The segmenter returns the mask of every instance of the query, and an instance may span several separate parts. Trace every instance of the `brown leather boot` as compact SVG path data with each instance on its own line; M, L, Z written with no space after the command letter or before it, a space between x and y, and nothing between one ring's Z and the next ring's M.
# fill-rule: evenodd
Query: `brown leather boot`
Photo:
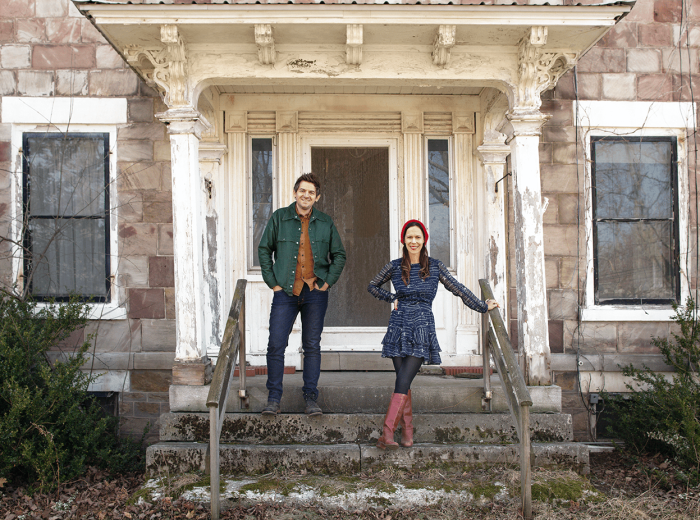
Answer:
M413 444L413 439L414 429L413 424L412 401L411 390L409 389L407 394L407 398L400 421L401 427L401 446L406 447L411 447Z
M402 411L405 405L408 396L404 394L393 393L384 421L382 434L378 440L377 447L381 449L389 449L393 450L398 449L399 445L394 440L394 432L400 420Z

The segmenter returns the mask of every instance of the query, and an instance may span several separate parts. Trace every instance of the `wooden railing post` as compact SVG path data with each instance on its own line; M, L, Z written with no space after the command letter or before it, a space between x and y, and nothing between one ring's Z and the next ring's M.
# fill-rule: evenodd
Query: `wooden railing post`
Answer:
M484 313L482 317L482 356L483 378L483 385L484 385L482 401L482 411L491 412L492 410L492 393L490 375L491 375L490 366L490 349L489 345L490 341L489 336L489 318L487 313ZM484 296L482 290L482 299L486 299Z

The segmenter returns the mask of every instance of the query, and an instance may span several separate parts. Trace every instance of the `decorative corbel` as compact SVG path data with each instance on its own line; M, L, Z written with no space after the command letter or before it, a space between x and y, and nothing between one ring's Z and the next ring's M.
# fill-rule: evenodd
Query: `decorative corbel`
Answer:
M541 105L541 93L554 87L561 76L574 66L580 55L576 53L543 52L542 49L547 42L548 28L541 26L530 27L527 34L520 42L518 47L519 59L518 84L515 90L515 98L511 104L515 110L524 111L538 110Z
M140 71L148 85L157 89L163 97L165 104L170 107L183 106L190 104L187 99L188 95L186 81L187 70L186 45L179 33L176 25L161 25L161 41L164 46L147 48L136 45L127 46L124 51L127 62ZM151 67L144 66L144 59L149 63Z
M401 112L402 133L407 134L422 134L424 130L424 121L422 112Z
M276 133L296 133L298 130L298 111L276 111Z
M359 24L349 24L347 27L346 50L346 63L349 65L360 65L362 60L363 29L363 25Z
M255 24L255 42L258 47L258 54L260 63L264 65L271 65L275 63L276 55L274 44L274 39L272 33L272 27L268 24Z
M449 61L450 55L450 50L456 43L456 25L440 25L434 40L434 47L432 55L432 59L434 64L441 67L445 67Z

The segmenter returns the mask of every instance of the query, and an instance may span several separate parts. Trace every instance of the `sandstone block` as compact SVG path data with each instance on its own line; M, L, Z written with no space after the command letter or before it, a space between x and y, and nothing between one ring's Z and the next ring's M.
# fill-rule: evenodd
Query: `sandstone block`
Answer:
M16 89L16 81L14 72L7 70L0 70L0 95L5 96L14 94Z
M36 16L41 17L65 17L68 13L68 0L35 0L36 6Z
M603 98L609 100L636 100L636 78L635 74L629 73L623 74L602 74L603 84Z
M540 142L539 145L539 163L552 163L552 143Z
M133 162L120 161L118 164L119 171L117 181L119 190L159 190L161 183L161 164L149 161Z
M107 70L91 71L89 78L90 85L89 88L90 95L99 96L127 96L136 94L138 87L138 78L132 70L128 69L122 70Z
M89 20L82 17L81 14L81 41L84 43L100 43L107 44L107 43L102 35L94 26Z
M637 24L629 21L626 19L613 27L600 41L596 46L603 47L632 48L637 47Z
M577 376L575 372L556 372L555 375L555 384L561 387L563 391L569 391L573 390L577 388Z
M121 69L124 65L124 61L120 55L109 45L98 45L96 48L96 63L98 68L103 69Z
M652 337L663 338L669 337L669 323L641 322L636 322L634 323L620 323L618 326L618 352L639 354L650 353L659 353L658 349L652 344Z
M90 321L86 327L86 334L95 336L93 343L98 356L100 352L104 353L113 352L137 352L141 351L141 324L139 320L103 320L99 321Z
M545 257L545 266L546 284L548 289L555 289L559 288L559 258L555 257Z
M129 402L121 401L119 404L119 413L120 417L124 417L133 415L133 410L134 404L133 402Z
M141 98L137 99L128 99L128 120L131 122L153 122L153 100L148 98Z
M153 161L153 141L131 140L126 141L118 141L117 146L118 159L123 162L130 162Z
M176 318L175 309L175 290L173 286L168 288L164 288L165 295L166 313L166 320L173 320Z
M654 21L661 22L680 23L682 16L682 0L655 0L654 5Z
M548 323L549 341L550 351L553 353L563 353L563 321L559 320L549 320Z
M32 18L35 14L35 0L4 0L2 3L2 11L3 17L8 19L17 18Z
M54 88L53 73L49 72L31 71L17 71L17 90L20 95L31 96L50 96L54 95Z
M599 100L602 95L602 78L600 74L594 73L578 73L578 89L579 99L586 100Z
M637 96L639 100L658 101L671 101L673 94L673 79L669 76L665 74L651 74L649 75L640 75L637 79Z
M153 123L136 123L122 126L118 128L117 136L119 140L144 139L147 139L155 141L161 141L166 140L166 125L159 122Z
M661 72L661 52L657 49L629 49L627 55L627 68L628 72L641 73L656 73Z
M14 25L12 20L4 20L0 22L0 43L10 43L14 41Z
M137 403L134 403L134 417L148 417L156 419L160 416L160 407L159 403L148 403L141 402Z
M33 68L47 70L56 69L95 68L95 48L91 45L55 45L37 45L33 47L32 64Z
M579 220L578 217L579 210L578 205L578 194L560 194L557 196L558 200L558 220L560 224L577 224ZM581 222L584 216L581 215Z
M617 323L604 322L584 322L580 324L573 320L571 321L566 321L564 327L564 346L575 344L580 337L582 352L599 354L604 353L613 353L617 351Z
M172 201L154 200L151 193L144 194L143 211L143 216L144 222L161 223L168 223L172 222L173 214ZM155 192L161 195L167 194L170 195L170 192Z
M575 99L574 76L572 71L569 71L561 77L556 86L554 90L554 95L555 99L563 99L568 100Z
M31 63L31 46L27 45L5 45L0 48L0 66L4 69L25 69L30 67Z
M132 288L147 288L149 285L148 257L143 255L121 255L117 267L119 274L122 279L122 286Z
M35 43L44 42L46 38L46 29L44 20L39 18L32 18L24 19L20 18L15 20L16 41L19 42Z
M556 192L573 193L580 192L579 188L583 188L583 174L577 180L577 168L575 164L550 164L552 165L545 164L540 166L542 188L543 192L551 193ZM581 186L576 186L578 181Z
M56 72L57 82L56 90L58 96L83 96L88 94L88 83L87 81L88 75L87 71L75 70L60 70Z
M660 24L654 24L644 25L640 24L638 30L639 43L641 46L652 47L668 47L673 46L672 29L670 25Z
M592 47L581 59L578 64L578 72L585 72L610 73L619 72L624 72L626 69L625 49L614 48Z
M0 144L0 162L10 162L10 157L11 143L3 140ZM7 175L8 179L11 176ZM3 211L5 208L3 204Z
M162 162L161 190L162 191L172 191L172 177L171 164L168 160L168 162Z
M555 164L576 164L576 157L577 147L575 143L562 143L556 142L552 144L552 162Z
M143 220L142 201L142 195L138 192L118 190L118 200L117 214L120 223L125 222L140 222Z
M154 289L128 289L128 305L129 309L128 314L129 318L156 319L165 319L165 306L163 288L156 288Z
M153 143L153 148L154 160L159 161L171 161L171 150L170 139L162 141L157 141Z
M684 74L683 75L677 74L673 76L673 90L672 99L675 101L693 101L696 97L698 92L700 92L700 78L697 74L692 76L692 92L690 87L691 83L689 80L688 75ZM694 206L691 204L691 212L694 211Z
M176 344L176 324L175 320L169 319L163 320L142 320L142 333L143 351L149 351L175 352Z
M149 258L149 283L150 287L174 287L174 256L153 256Z
M578 315L578 297L576 291L570 290L552 290L548 292L548 307L549 311L548 318L554 320L569 320L576 319Z
M131 389L144 392L168 392L172 379L172 374L170 370L133 370L131 373Z
M578 235L576 226L556 225L549 225L544 227L544 249L545 255L558 256L575 256L577 251L577 245Z
M654 21L654 0L638 0L631 11L624 20L639 22L649 23Z
M155 255L157 247L157 226L152 224L129 223L119 224L119 248L122 255Z
M688 72L693 73L698 73L698 49L691 49L688 51L679 52L679 49L669 48L662 49L662 62L663 70L687 74Z
M547 142L554 143L576 143L576 128L568 126L554 126L546 125L543 129L543 135L542 139Z
M548 123L553 126L573 126L573 111L572 109L573 105L571 101L561 100L547 100L542 102L541 111L552 116Z
M173 247L173 229L172 224L158 224L158 255L172 255L174 250Z
M49 41L53 43L60 44L76 43L80 42L82 24L80 19L72 18L54 18L46 20L46 34Z
M557 224L558 222L557 215L558 217L558 201L556 197L545 193L542 197L547 199L547 206L546 210L543 215L543 224Z

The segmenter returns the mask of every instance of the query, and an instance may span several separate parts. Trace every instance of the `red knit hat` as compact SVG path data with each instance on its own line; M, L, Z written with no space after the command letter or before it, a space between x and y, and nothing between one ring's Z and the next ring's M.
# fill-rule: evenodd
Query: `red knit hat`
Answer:
M404 241L405 233L408 227L415 225L419 226L423 233L426 244L429 236L425 226L421 221L414 219L407 221L404 225L401 232L401 242L403 245Z

